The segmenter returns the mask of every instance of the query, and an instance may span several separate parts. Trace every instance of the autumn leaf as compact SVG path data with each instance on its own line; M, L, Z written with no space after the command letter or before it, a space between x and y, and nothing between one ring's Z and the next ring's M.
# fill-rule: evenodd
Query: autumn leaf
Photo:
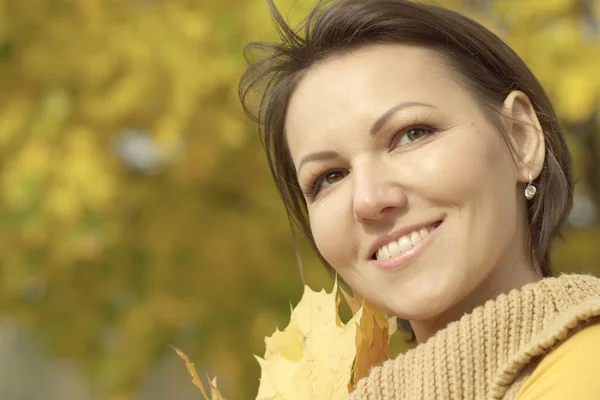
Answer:
M212 380L207 376L211 390L210 391L210 398L202 382L199 377L194 365L185 354L181 349L171 346L180 358L182 358L185 363L186 368L188 372L192 378L192 383L200 389L201 393L205 400L225 400L217 387L217 379L215 376Z
M339 315L339 299L336 282L331 293L323 291L318 293L305 286L303 297L293 310L289 325L282 331L277 330L272 336L265 339L266 349L264 359L257 357L261 367L261 378L257 400L285 399L346 399L358 380L368 375L371 368L389 358L389 339L391 331L384 313L361 299L343 293L354 315L347 324L343 323Z
M341 322L338 311L339 299L336 282L331 293L313 291L306 285L300 303L292 310L290 323L283 332L277 331L271 336L265 339L266 350L264 359L257 357L261 367L261 377L257 400L278 399L327 399L340 400L348 398L348 386L356 353L355 338L362 311L358 310L346 325Z
M355 338L356 352L356 357L354 362L352 379L349 385L349 390L352 391L359 380L367 376L372 367L379 365L389 358L390 336L395 332L395 322L394 328L390 328L390 320L388 320L383 312L362 298L350 295L343 290L341 290L347 303L355 315L360 309L362 312Z
M298 305L292 309L290 323L283 331L276 330L272 336L264 338L266 347L264 358L257 357L261 370L261 377L257 400L327 399L340 400L346 399L359 380L368 375L371 368L389 358L389 341L390 333L388 321L383 312L373 307L365 301L342 292L354 315L347 324L343 323L339 315L339 301L337 281L331 293L312 291L307 285ZM201 381L193 364L180 349L171 346L183 360L195 386L199 388L205 400L224 400L217 386L216 379L208 379L211 390L210 397Z
M225 400L217 387L217 378L216 376L212 379L213 380L209 379L209 384L211 388L211 396L210 400Z

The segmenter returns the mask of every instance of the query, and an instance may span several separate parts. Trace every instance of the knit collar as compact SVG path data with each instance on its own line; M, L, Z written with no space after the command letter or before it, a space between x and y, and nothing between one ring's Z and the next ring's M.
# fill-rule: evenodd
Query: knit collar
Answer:
M351 399L469 399L501 398L522 370L538 356L543 354L566 337L570 330L562 327L582 325L580 320L600 316L600 279L586 275L563 275L557 278L548 278L529 284L489 301L438 332L426 342L372 370L369 376L361 381ZM555 329L548 331L555 324Z

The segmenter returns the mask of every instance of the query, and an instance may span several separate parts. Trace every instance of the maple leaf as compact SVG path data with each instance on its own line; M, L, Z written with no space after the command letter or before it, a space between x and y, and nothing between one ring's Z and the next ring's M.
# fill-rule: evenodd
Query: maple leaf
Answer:
M313 291L306 285L300 303L292 310L290 324L282 331L276 331L272 336L265 339L266 349L264 358L257 357L262 371L257 400L320 399L342 400L348 398L348 383L352 374L352 369L356 355L355 339L362 310L358 310L347 324L343 324L338 313L339 299L336 282L331 293Z
M346 399L359 380L367 375L372 367L381 363L389 358L389 340L393 330L383 312L374 307L363 299L351 296L341 290L353 313L351 320L346 324L342 323L339 313L339 301L337 281L331 293L323 291L317 293L305 286L303 296L299 303L292 311L290 322L283 331L276 330L272 336L265 338L266 349L264 358L257 357L261 370L261 378L257 400L332 399Z
M339 315L339 301L337 280L331 293L325 291L315 292L305 285L303 295L297 306L291 310L290 324L282 331L276 330L272 336L264 338L266 347L264 358L256 357L261 367L261 379L256 400L284 400L311 399L346 400L358 381L367 375L372 367L381 363L389 358L389 340L393 331L390 327L390 323L383 313L363 299L351 296L341 290L354 315L347 324L343 323ZM209 397L193 365L181 350L171 346L184 361L193 383L199 388L205 400L224 400L216 385L216 378L209 380L211 392Z

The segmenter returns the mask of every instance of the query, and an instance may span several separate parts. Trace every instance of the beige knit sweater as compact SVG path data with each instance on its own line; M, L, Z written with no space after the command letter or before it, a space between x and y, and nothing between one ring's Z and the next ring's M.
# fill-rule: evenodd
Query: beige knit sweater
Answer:
M557 278L547 278L489 301L461 319L450 324L426 342L371 371L370 375L359 382L356 389L351 395L351 399L381 400L402 399L412 400L425 399L514 399L522 385L542 357L583 326L600 320L600 279L586 275L563 275Z

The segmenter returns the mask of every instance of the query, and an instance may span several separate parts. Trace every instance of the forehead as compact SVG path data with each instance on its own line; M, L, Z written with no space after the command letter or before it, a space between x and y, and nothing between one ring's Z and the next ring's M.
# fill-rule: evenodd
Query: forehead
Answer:
M459 101L459 97L465 97L460 85L451 77L450 70L442 56L433 50L417 46L401 44L384 44L369 46L327 59L311 67L302 78L291 97L286 116L285 127L289 145L293 154L295 148L309 143L313 137L323 141L323 136L318 134L327 131L345 129L364 123L369 124L383 112L395 104L404 101L416 101L437 104L441 102L449 104ZM303 138L302 143L298 143L299 137Z

